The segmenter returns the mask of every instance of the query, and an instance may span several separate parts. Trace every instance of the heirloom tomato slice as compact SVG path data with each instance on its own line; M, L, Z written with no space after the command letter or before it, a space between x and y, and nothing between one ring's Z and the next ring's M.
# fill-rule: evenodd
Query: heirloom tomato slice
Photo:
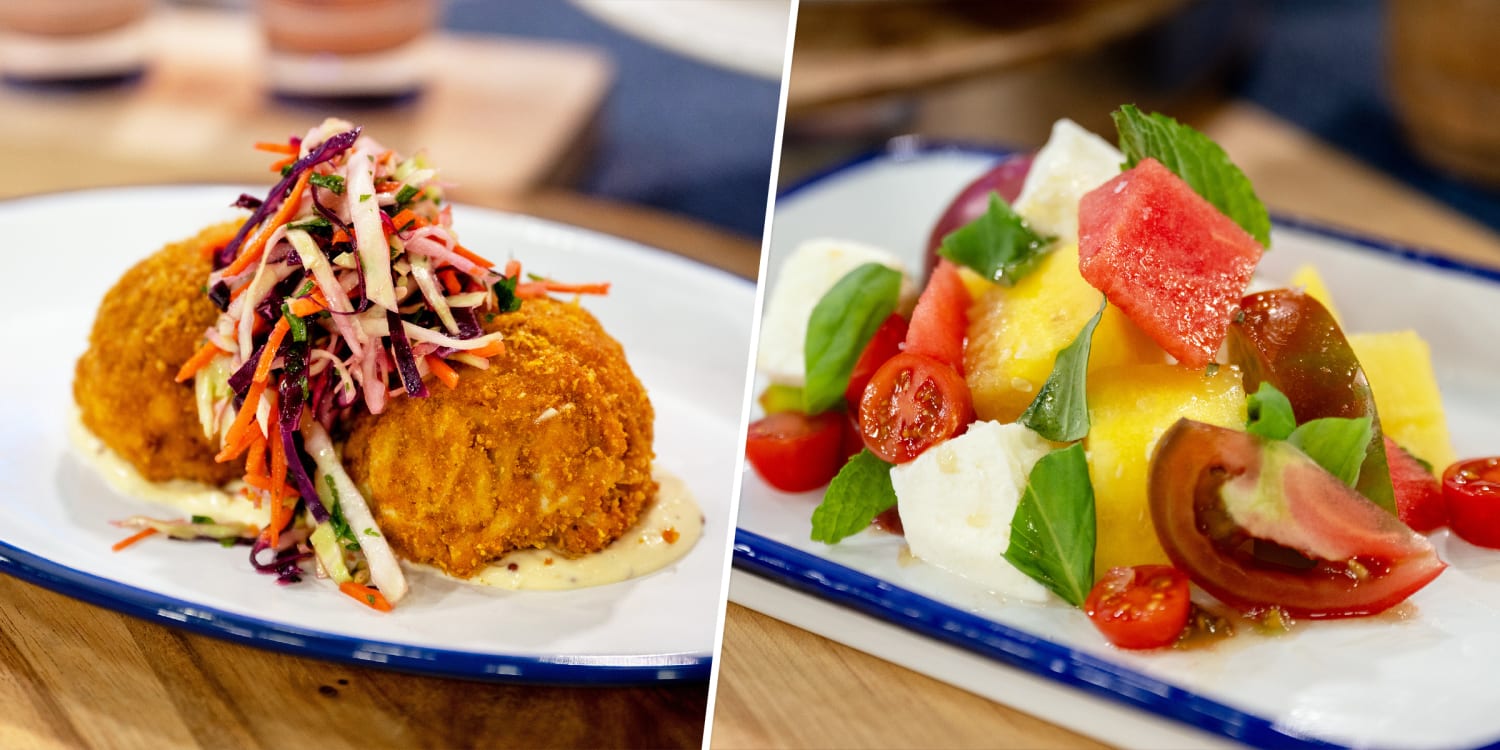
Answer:
M1184 419L1176 423L1162 438L1153 457L1149 483L1150 508L1157 534L1170 560L1204 590L1229 605L1245 610L1277 606L1292 616L1315 618L1360 616L1379 613L1400 602L1430 582L1445 568L1429 541L1328 473L1290 444Z

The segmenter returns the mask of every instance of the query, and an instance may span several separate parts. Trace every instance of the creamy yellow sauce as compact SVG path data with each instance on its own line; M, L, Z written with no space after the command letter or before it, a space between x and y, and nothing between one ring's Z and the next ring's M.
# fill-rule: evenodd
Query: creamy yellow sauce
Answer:
M117 493L136 499L177 510L183 517L206 516L220 523L239 522L263 527L269 523L269 506L256 508L252 502L238 492L242 484L237 481L218 487L190 480L172 480L164 482L153 482L142 477L136 469L91 433L83 424L75 407L72 411L69 429L69 437L78 455L93 467L100 477Z
M547 550L528 550L509 554L465 582L513 590L565 590L603 585L643 576L667 567L684 557L702 536L704 517L684 481L657 468L653 474L659 485L657 497L628 532L602 551L572 560ZM84 427L75 408L70 423L69 436L78 455L91 465L113 490L125 496L177 510L183 516L208 516L219 522L241 522L263 527L269 522L269 507L258 508L238 492L241 485L237 480L221 488L186 480L151 482ZM406 565L442 574L431 567Z
M704 523L702 513L684 482L657 467L653 472L659 488L656 498L627 533L602 551L571 560L548 550L528 550L511 553L484 569L468 582L514 590L566 590L610 584L646 575L671 565L686 555L701 537Z

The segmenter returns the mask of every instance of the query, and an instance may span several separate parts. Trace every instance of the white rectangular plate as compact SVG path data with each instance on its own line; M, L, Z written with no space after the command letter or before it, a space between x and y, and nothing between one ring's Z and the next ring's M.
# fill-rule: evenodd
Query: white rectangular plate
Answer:
M1247 633L1207 649L1139 654L1106 645L1081 612L1073 608L1006 603L979 587L929 566L900 564L898 537L867 532L831 547L809 540L810 514L819 496L780 494L745 472L735 551L739 567L909 629L908 639L867 638L868 619L845 609L841 618L753 582L736 580L731 597L784 619L810 622L821 634L1028 709L1073 729L1111 741L1149 746L1205 739L1193 729L1264 747L1345 745L1419 749L1481 746L1500 740L1500 552L1476 548L1442 531L1431 537L1450 569L1411 599L1414 615L1302 623L1278 638ZM1260 271L1268 279L1286 278L1298 264L1312 262L1321 270L1350 331L1416 330L1430 343L1456 450L1462 456L1500 454L1500 402L1493 391L1500 378L1500 275L1408 250L1290 222L1279 222ZM778 200L767 276L774 289L781 260L802 240L840 236L902 253L910 267L919 267L928 232L950 198L997 160L996 153L910 147L856 161L788 192ZM984 688L975 675L1035 680L1012 669L992 670L998 663L1078 688L1081 705L1070 707L1058 692ZM1085 710L1101 696L1179 723L1176 729L1141 723L1123 736L1110 732L1110 714ZM949 645L967 649L972 664L955 659Z

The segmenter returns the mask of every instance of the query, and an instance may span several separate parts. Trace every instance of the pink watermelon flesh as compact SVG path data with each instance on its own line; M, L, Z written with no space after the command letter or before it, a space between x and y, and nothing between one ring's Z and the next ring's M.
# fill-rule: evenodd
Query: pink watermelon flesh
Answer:
M1149 158L1082 197L1079 209L1079 250L1081 275L1163 348L1185 366L1198 369L1213 361L1263 250L1250 235L1159 162Z

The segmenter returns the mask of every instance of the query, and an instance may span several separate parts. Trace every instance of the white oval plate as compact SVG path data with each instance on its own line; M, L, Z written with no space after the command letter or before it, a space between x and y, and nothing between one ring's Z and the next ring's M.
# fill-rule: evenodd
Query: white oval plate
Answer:
M141 617L276 650L440 675L569 683L617 683L708 678L721 595L754 294L753 284L708 267L622 240L545 221L465 206L455 207L455 226L467 245L499 262L518 257L528 270L567 279L612 281L612 294L584 302L621 344L655 405L657 464L686 481L707 517L703 540L678 564L642 579L570 592L511 592L463 584L415 572L410 595L393 614L373 613L310 575L299 585L283 587L250 568L246 548L223 549L210 544L144 543L116 555L109 547L123 535L109 521L160 509L114 494L71 449L66 433L74 362L84 349L98 300L123 271L167 242L189 237L205 225L238 215L226 206L244 188L196 185L95 190L0 202L0 237L4 237L6 272L0 279L0 351L5 352L0 397L0 570L73 596Z
M1107 646L1080 611L1064 606L1007 605L977 586L928 566L899 563L900 538L865 533L832 547L809 541L809 517L818 497L775 492L746 470L738 523L736 563L742 568L928 636L901 639L869 637L868 620L845 609L842 619L787 594L777 598L756 580L742 600L785 618L815 623L822 634L1000 699L1110 743L1198 746L1213 739L1190 728L1257 745L1296 746L1354 745L1399 748L1472 747L1500 740L1500 552L1476 548L1442 531L1432 537L1449 569L1411 599L1416 615L1403 621L1385 617L1299 624L1290 634L1274 638L1246 633L1214 648L1133 655ZM1500 455L1500 346L1500 273L1469 268L1412 251L1290 222L1280 222L1261 268L1266 278L1286 278L1299 263L1312 262L1321 270L1350 331L1416 330L1430 342L1456 450L1460 456ZM931 226L952 196L995 161L996 154L950 148L930 149L905 144L820 176L782 195L777 205L767 276L774 286L781 259L806 238L833 236L867 242L900 253L916 268ZM1118 728L1109 713L1088 708L1097 695L1181 724ZM1024 683L1039 674L1082 692L993 688L975 675ZM947 643L970 651L967 661L955 660Z

